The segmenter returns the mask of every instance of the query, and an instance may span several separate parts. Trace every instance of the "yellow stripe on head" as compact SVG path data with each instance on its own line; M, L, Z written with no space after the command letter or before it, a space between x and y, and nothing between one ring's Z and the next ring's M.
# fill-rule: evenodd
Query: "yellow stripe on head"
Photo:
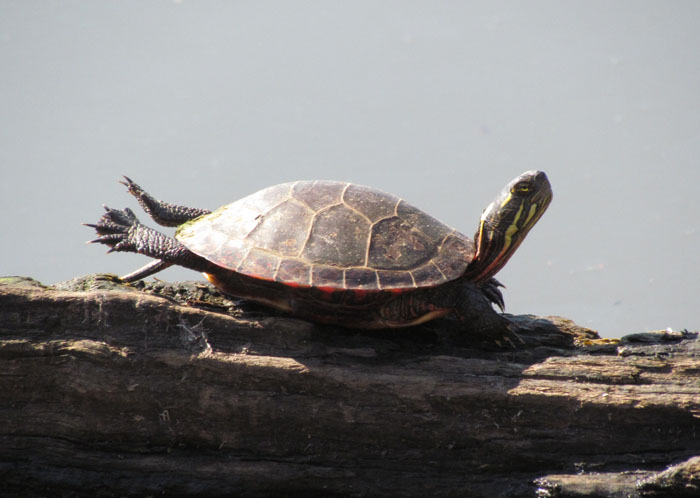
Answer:
M512 197L512 195L510 192L502 202L500 206L502 208L511 201Z
M477 251L465 274L467 278L479 282L496 274L508 260L533 226L542 215L552 199L551 187L545 174L540 171L530 171L522 174L509 183L492 203L483 211L476 243Z
M505 239L503 247L500 252L501 254L505 251L510 247L512 242L512 238L519 230L518 221L522 213L524 205L521 204L513 220L510 224L506 230L504 235Z
M524 223L526 227L535 215L536 215L538 206L537 203L533 203L530 207L528 215Z

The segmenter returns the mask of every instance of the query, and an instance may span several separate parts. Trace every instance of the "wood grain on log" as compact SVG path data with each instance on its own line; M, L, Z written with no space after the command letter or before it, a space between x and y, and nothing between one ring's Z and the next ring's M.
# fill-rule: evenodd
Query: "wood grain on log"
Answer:
M700 436L700 341L694 333L651 333L629 336L618 342L601 340L591 331L559 318L512 317L524 344L504 350L456 332L448 319L412 329L366 332L324 327L227 300L203 284L121 286L105 275L48 288L27 279L0 280L0 475L9 493L26 496L106 496L141 495L196 496L660 496L668 492L700 496Z

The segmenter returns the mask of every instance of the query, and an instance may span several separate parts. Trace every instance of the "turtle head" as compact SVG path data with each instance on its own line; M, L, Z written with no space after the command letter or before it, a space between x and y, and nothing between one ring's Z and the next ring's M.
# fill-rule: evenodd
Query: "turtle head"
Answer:
M482 214L478 231L475 236L476 254L466 271L467 278L477 283L486 281L495 275L506 263L531 229L546 210L552 199L552 189L545 173L540 171L527 171L510 182Z

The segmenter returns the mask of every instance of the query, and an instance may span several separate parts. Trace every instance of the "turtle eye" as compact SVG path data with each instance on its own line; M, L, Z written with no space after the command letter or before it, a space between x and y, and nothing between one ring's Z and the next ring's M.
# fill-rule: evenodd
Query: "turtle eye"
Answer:
M525 181L521 181L514 185L512 189L512 192L518 194L527 194L531 192L532 188L532 186L530 182Z

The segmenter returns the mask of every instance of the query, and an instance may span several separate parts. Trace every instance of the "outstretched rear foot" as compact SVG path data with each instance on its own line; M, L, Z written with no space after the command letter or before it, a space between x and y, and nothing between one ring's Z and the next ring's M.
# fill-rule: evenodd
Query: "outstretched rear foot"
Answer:
M109 252L138 252L138 237L135 235L139 227L143 227L133 212L128 207L121 211L104 206L106 212L100 219L97 224L83 224L95 229L99 237L88 242L90 243L101 243L110 247Z
M178 226L188 221L210 212L209 210L198 208L193 208L167 203L156 199L146 192L137 184L127 177L123 176L126 181L120 182L127 187L130 194L134 196L147 214L157 223L163 226L172 227Z
M180 265L198 271L204 271L211 268L211 264L190 252L187 248L178 241L140 223L134 213L128 208L121 210L114 209L104 206L105 212L96 224L85 224L96 230L98 237L88 243L98 243L105 244L110 248L108 252L132 252L142 254L153 258L157 260L123 277L124 281L134 281L148 276L174 264Z

